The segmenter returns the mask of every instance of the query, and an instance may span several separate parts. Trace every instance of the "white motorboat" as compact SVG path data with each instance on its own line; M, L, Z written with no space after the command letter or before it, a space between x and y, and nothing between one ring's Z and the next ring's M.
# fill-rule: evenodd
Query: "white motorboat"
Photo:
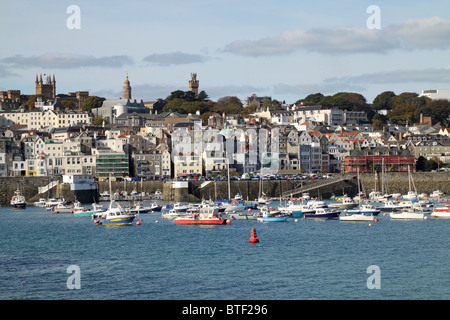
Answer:
M332 208L336 208L340 210L351 209L355 208L359 204L356 202L351 198L347 196L343 198L339 201L335 203L328 204L328 207Z
M440 198L444 196L444 193L439 190L436 190L432 192L429 196L431 198Z
M185 216L186 215L174 209L171 209L167 212L163 212L161 216L161 218L166 219L172 220L176 218Z
M351 215L354 214L359 214L371 216L376 216L382 211L371 204L367 203L365 204L363 204L359 207L351 210L347 210L345 211L346 213Z
M393 219L416 220L421 220L425 219L425 214L423 211L412 209L407 209L405 210L390 212L390 218Z
M60 204L64 205L66 201L63 199L62 199L51 198L46 201L45 206L47 208L55 207Z
M243 198L241 194L239 193L235 195L234 200L238 201L243 200Z
M135 205L130 208L130 212L134 214L140 214L149 213L151 211L151 207L144 207L140 202L136 202Z
M245 207L245 202L241 200L242 201L234 201L228 202L230 203L225 202L222 204L225 208L224 212L228 213L232 213L241 212L245 210L246 206Z
M117 226L126 225L130 225L136 216L136 215L131 213L130 211L123 207L118 203L114 201L111 201L109 207L106 211L92 215L92 218L95 219L95 224L100 225L113 225Z
M263 194L259 197L258 196L258 200L257 200L259 204L266 205L271 203L271 199L266 196L265 193L261 193Z
M408 191L408 193L407 194L402 196L403 199L408 200L412 200L417 198L418 196L416 192L414 191Z
M10 203L13 208L25 209L26 207L26 202L25 197L24 197L19 189L17 189L11 199Z
M440 207L435 207L432 213L432 217L435 218L450 218L450 207L448 206L438 206Z
M66 205L61 203L56 204L58 205L52 207L54 213L73 213L74 208L71 206Z
M412 203L408 201L403 201L399 202L393 201L385 201L383 205L378 208L382 211L391 212L405 209L410 208Z
M34 201L34 206L41 207L45 207L46 203L46 199L44 198L40 198L39 201L35 202Z

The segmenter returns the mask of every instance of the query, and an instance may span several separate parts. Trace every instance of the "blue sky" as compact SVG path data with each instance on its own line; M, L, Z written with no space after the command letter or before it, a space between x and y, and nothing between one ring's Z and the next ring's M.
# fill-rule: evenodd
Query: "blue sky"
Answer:
M35 74L55 74L57 82L57 94L87 89L93 95L108 97L120 97L126 71L131 82L133 98L148 100L165 97L175 90L187 90L190 73L196 72L201 90L205 90L213 100L230 95L243 99L252 94L265 95L291 103L311 93L333 94L342 91L361 92L370 103L381 92L391 90L398 94L402 92L420 92L424 89L450 89L450 2L444 0L418 1L299 1L235 0L137 1L19 1L3 3L0 15L0 90L17 89L29 94L35 92L34 84ZM71 4L80 7L80 29L67 29L66 20L72 15L66 11ZM370 4L380 7L380 29L369 29L365 23L372 14L366 12Z

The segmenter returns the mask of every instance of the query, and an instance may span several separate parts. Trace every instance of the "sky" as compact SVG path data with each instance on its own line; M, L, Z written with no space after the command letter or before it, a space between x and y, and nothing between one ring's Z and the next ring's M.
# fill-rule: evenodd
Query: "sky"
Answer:
M74 0L38 1L17 0L2 3L0 14L0 90L20 90L24 94L35 94L35 74L55 74L57 94L80 91L108 98L121 97L126 73L132 86L132 98L150 100L167 97L173 90L187 90L191 73L196 73L202 89L215 101L223 96L236 96L242 100L253 94L292 103L313 93L332 95L338 92L356 92L362 94L370 104L378 94L385 91L421 93L425 89L450 89L450 0L412 1L377 1L353 0L341 1L277 0L177 0L78 1Z

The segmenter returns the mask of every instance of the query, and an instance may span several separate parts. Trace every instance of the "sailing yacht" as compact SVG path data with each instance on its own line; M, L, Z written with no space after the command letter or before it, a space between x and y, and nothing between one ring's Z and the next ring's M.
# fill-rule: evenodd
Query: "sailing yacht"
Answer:
M409 190L407 194L402 196L403 199L412 201L412 200L417 198L418 196L416 191L415 190L415 186L412 179L412 174L411 176L409 165L408 168L408 176Z

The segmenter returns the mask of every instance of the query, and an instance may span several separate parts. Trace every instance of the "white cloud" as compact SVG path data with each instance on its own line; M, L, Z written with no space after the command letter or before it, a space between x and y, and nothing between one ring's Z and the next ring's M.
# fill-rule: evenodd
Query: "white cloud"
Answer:
M450 68L446 68L432 68L420 69L400 70L386 71L371 73L367 73L355 76L351 76L328 78L324 80L325 83L342 84L383 84L420 82L441 83L450 83Z
M395 25L388 26L379 30L364 28L335 28L331 29L319 28L308 30L287 30L277 36L254 40L243 40L235 41L226 45L223 51L246 56L262 56L288 54L300 50L330 54L355 53L384 53L398 49L406 50L415 49L450 49L450 20L437 17L428 18L414 19Z
M66 69L70 69L84 67L119 68L128 64L133 64L133 59L125 55L107 56L98 58L90 55L86 55L67 53L48 53L36 56L28 56L16 55L0 59L0 62L9 67L18 68L25 68L36 67L45 68Z
M159 53L152 54L143 58L143 61L152 64L160 66L166 66L186 64L199 63L203 63L210 59L208 56L193 54L184 53L179 51L167 53L157 54Z

